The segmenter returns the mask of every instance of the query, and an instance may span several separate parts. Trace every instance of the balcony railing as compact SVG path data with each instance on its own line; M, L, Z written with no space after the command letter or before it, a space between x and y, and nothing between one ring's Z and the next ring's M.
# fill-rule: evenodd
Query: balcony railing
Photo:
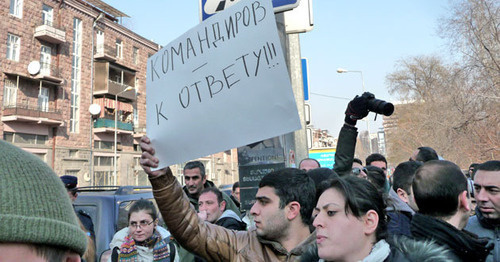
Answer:
M39 74L34 77L38 79L42 79L46 80L60 84L62 83L64 79L63 79L61 74L62 70L55 65L53 64L48 63L40 62L40 66L41 65Z
M57 110L46 106L42 106L16 103L15 105L3 105L3 116L20 116L36 118L45 118L53 120L62 121L63 119L61 110Z
M49 63L40 62L41 67L40 68L40 74L44 76L51 76L57 78L61 78L61 71L56 65Z
M116 59L116 49L115 47L111 47L107 45L103 44L97 44L95 48L95 53L94 58L99 59L104 59L110 61L115 61Z
M117 96L131 100L135 100L135 91L133 90L125 92L123 92L122 91L129 87L128 85L122 84L112 80L108 80L108 93L113 95L117 94L121 92L123 93Z
M35 33L34 35L35 37L48 42L58 44L66 42L66 38L65 40L66 34L66 29L63 27L55 27L52 23L51 21L44 20L35 29Z
M113 119L99 118L94 122L94 128L115 128L115 122ZM133 123L128 123L120 121L117 121L117 129L129 131L133 131Z

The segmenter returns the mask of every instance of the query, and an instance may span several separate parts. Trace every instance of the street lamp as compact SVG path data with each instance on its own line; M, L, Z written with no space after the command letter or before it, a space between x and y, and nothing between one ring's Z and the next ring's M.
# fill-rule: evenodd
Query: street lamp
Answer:
M130 86L119 92L115 95L115 114L114 133L114 168L113 172L114 186L118 185L117 184L117 132L118 112L118 95L131 90L134 90L134 87Z
M360 73L362 82L362 89L363 93L365 92L365 88L363 75L362 71L356 70L348 70L341 68L336 69L337 73ZM369 125L368 119L365 120L366 124L368 133L368 138L370 154L372 153L372 146L370 134Z

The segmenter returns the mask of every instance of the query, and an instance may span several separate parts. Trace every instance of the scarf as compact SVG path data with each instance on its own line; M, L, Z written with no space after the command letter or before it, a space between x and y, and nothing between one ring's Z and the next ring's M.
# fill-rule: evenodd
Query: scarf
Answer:
M167 240L162 239L161 235L155 230L155 231L151 237L143 242L143 246L153 247L153 261L168 262L170 261L170 252ZM124 262L134 262L139 261L138 256L138 251L135 240L129 235L125 237L125 238L123 243L120 248L120 253L117 261Z
M417 213L413 217L411 224L411 232L414 237L419 240L425 240L432 239L439 245L444 246L459 257L463 259L463 261L485 261L491 247L487 245L487 240L483 239L479 239L472 234L464 230L459 230L447 222L428 216Z
M362 260L362 262L379 262L383 261L389 256L390 252L390 245L383 239L379 241L373 246L371 251L369 255Z

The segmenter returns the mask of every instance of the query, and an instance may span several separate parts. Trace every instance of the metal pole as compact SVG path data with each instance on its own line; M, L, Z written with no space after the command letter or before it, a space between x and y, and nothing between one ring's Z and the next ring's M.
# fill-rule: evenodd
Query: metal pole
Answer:
M96 186L95 183L95 178L93 172L93 121L94 117L91 113L90 118L90 122L89 143L90 147L89 168L89 174L91 178L91 186ZM91 37L92 41L91 50L91 81L90 100L90 104L93 104L93 100L94 78L94 41L95 27L96 25L95 20L92 29L92 33Z
M371 138L370 134L369 123L368 119L365 119L367 129L368 133L369 150L369 154L372 154L372 147ZM359 72L361 74L362 84L362 89L363 93L365 92L365 88L364 79L362 71L351 71L354 72Z
M118 185L117 184L117 121L118 109L118 105L117 100L118 94L116 94L115 97L115 113L114 132L114 167L113 174L114 186Z

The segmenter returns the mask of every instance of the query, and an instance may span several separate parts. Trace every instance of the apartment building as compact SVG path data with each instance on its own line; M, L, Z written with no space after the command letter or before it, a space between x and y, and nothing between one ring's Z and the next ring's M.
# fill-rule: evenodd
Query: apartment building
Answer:
M1 137L37 155L46 162L59 174L69 174L79 176L81 185L114 185L115 116L117 121L117 184L142 184L140 176L138 140L145 132L146 118L145 105L147 58L159 50L157 44L137 34L117 23L125 14L99 0L2 0L0 4L1 10L0 43L0 96L2 103L0 130ZM95 104L92 108L92 115L89 111L91 104Z
M38 156L52 167L58 175L66 174L78 176L80 186L97 185L148 185L147 177L139 166L140 150L138 145L140 137L145 134L146 120L146 80L147 58L159 50L159 45L120 25L119 20L128 15L99 0L1 0L0 45L0 100L2 104L0 118L0 137ZM237 155L234 149L199 159L206 164L208 177L217 184L230 184L238 179ZM181 182L183 164L172 167ZM116 152L116 177L115 173L115 148Z

